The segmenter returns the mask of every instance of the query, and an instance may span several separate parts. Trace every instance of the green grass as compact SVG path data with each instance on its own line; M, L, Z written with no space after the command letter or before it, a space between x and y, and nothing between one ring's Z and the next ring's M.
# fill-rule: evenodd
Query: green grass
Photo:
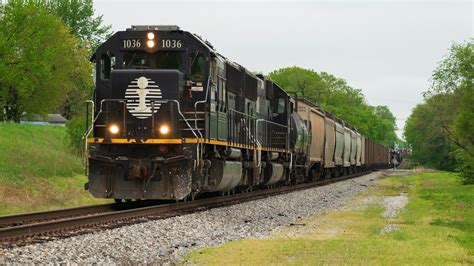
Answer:
M350 205L356 207L308 218L303 221L306 225L303 229L290 227L282 230L269 239L263 240L245 240L235 241L213 248L199 249L185 255L185 263L213 265L229 264L233 265L240 264L291 264L302 265L325 264L390 265L417 265L474 264L474 185L464 186L459 183L456 174L437 172L435 173L422 173L401 177L389 177L379 180L376 186L359 195ZM410 200L405 210L394 219L388 220L382 217L383 208L380 203L383 196L399 195L401 192L408 193ZM401 230L382 235L380 230L388 224L397 224ZM364 203L364 199L376 198L375 202Z
M94 199L82 188L87 179L84 175L80 157L72 152L67 143L67 135L65 127L24 125L18 124L0 124L0 215L5 214L69 207L87 204L91 204L104 201Z

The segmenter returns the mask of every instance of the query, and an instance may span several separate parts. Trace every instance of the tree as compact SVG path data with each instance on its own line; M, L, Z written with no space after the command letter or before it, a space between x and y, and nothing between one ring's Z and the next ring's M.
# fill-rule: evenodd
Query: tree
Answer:
M397 141L397 137L395 131L397 129L396 124L396 118L391 112L387 106L376 106L374 109L374 114L376 118L378 128L376 132L379 134L378 139L380 139L384 144L389 145L394 145Z
M425 121L421 121L421 123L430 124L422 133L429 136L433 135L444 136L437 139L438 145L447 148L439 152L446 153L449 149L450 161L450 171L453 167L455 162L464 183L474 183L474 89L473 85L474 77L474 44L472 39L463 44L453 44L448 54L439 64L437 68L433 72L431 85L428 91L424 94L425 98L424 109L429 109L430 115L424 116ZM407 124L404 132L407 137L407 141L413 145L413 154L422 152L416 150L416 147L420 149L429 144L430 138L413 138L409 136L417 136L416 121L408 119L411 125ZM438 159L434 151L430 151L425 159L432 162ZM415 109L410 117L418 116L419 110ZM442 169L447 169L438 165L442 162L432 163Z
M45 7L61 18L64 23L69 27L71 34L78 37L90 46L91 52L95 51L100 44L111 35L111 25L103 25L103 17L102 15L95 17L94 16L93 0L44 0Z
M462 86L460 94L462 94L459 106L459 113L452 126L453 130L453 136L455 137L459 147L460 147L457 151L457 157L460 162L458 165L458 170L460 171L463 182L467 184L474 184L474 90L471 82L470 86Z
M63 102L68 92L91 86L91 64L87 61L88 51L80 40L70 34L67 26L57 17L46 10L39 1L10 1L3 6L3 11L0 21L0 78L0 106L5 112L4 119L19 122L21 115L25 112L29 114L45 114L53 110Z
M452 95L446 94L440 94L427 99L424 103L417 105L413 110L406 122L404 130L404 134L407 141L412 147L412 159L428 167L432 167L438 169L450 171L454 170L456 166L456 160L454 150L454 146L448 137L446 133L442 128L441 124L446 123L448 118L439 115L440 110L442 110L450 104Z
M362 134L371 138L380 143L387 145L391 145L397 140L395 132L396 127L395 118L388 108L385 106L374 107L367 104L361 90L350 87L345 80L336 77L328 73L323 72L319 73L312 70L295 67L289 67L274 71L269 74L270 78L288 92L297 92L299 97L304 97L315 103L319 103L324 109L329 111L358 129Z
M81 39L83 44L88 46L89 51L89 55L83 59L88 60L90 56L103 41L111 36L111 25L104 25L102 15L94 17L94 10L92 0L42 0L44 7L61 18L64 23L69 27L71 34ZM72 119L73 116L82 114L85 100L91 98L92 91L92 87L75 87L75 89L68 92L59 110L67 119Z
M455 102L447 109L454 117L451 122L443 125L443 129L456 147L457 157L459 161L458 166L462 178L465 183L474 183L474 45L473 38L463 44L454 44L450 49L450 53L441 62L433 74L431 87L426 95L447 94L451 94Z
M319 102L320 98L320 93L326 92L326 85L318 75L313 70L300 68L295 66L276 70L270 73L269 76L273 81L286 90L290 94L296 93L299 97L303 97L313 101L314 102Z

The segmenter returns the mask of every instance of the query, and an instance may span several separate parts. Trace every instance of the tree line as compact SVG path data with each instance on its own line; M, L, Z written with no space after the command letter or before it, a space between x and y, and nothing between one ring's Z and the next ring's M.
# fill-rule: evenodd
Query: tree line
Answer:
M318 105L357 128L362 134L380 143L390 146L402 142L397 137L395 132L396 128L396 119L387 106L372 106L368 104L361 90L351 87L344 79L338 78L326 72L317 72L313 70L294 66L280 69L274 71L269 74L270 79L271 79L291 94L295 94L299 97L303 97Z
M94 12L92 0L10 0L0 2L0 121L10 121L19 122L22 117L37 114L43 115L52 112L62 113L68 120L81 112L85 99L90 98L93 86L92 81L92 65L88 60L95 49L110 33L110 26L103 24L102 16L94 16Z
M474 89L473 85L474 77L474 43L472 39L462 43L457 43L452 45L447 56L441 60L432 75L430 88L424 94L424 102L414 108L406 123L404 130L405 139L411 144L413 150L412 155L413 159L424 165L443 170L451 171L458 170L464 183L474 183Z

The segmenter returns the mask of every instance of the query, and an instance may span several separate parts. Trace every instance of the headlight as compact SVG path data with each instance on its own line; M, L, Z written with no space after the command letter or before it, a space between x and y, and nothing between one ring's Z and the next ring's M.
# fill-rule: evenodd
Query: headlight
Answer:
M118 126L116 125L112 125L109 127L109 132L112 134L116 134L120 132L118 131L120 131Z
M151 40L155 38L155 34L153 32L149 32L147 33L147 37L150 41Z
M147 45L149 48L153 48L155 46L155 42L153 40L149 40L147 41Z
M170 129L167 125L162 125L159 129L160 134L165 135L169 133Z

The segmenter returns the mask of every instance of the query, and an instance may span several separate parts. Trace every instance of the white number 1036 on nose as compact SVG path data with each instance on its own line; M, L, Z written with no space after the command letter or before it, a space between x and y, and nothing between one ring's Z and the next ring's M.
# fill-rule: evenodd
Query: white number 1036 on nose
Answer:
M136 48L140 48L141 46L141 39L125 39L127 40L123 40L123 48L127 49Z
M164 48L169 48L173 49L174 48L178 48L178 49L182 47L182 43L181 40L171 39L164 39L162 40L161 41L161 47Z

